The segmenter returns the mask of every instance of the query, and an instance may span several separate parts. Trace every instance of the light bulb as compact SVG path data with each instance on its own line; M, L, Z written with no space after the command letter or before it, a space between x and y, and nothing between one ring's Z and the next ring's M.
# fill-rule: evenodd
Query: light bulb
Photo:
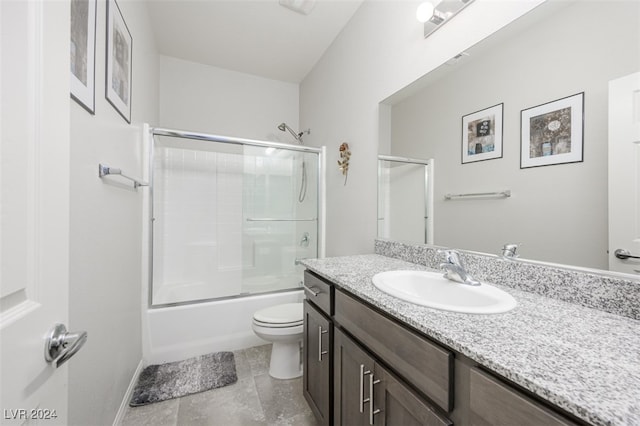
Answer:
M425 1L418 6L416 13L416 17L418 21L423 23L426 22L433 16L435 8L433 4L429 1Z

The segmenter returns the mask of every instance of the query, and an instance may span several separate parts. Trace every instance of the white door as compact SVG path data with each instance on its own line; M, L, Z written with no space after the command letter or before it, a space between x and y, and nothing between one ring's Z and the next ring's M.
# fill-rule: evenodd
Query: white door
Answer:
M69 2L52 2L44 0L0 0L0 234L0 424L63 424L67 422L67 364L57 368L44 360L45 336L56 322L68 325L69 139Z
M640 275L640 72L638 72L609 82L609 158L608 163L609 175L609 270ZM619 258L620 254L625 258L625 254L639 258L629 257L625 259Z

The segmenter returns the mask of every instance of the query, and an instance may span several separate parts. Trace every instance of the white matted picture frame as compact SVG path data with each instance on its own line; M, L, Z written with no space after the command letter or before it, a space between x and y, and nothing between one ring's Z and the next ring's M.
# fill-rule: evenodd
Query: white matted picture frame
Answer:
M96 32L96 0L71 0L70 5L70 96L74 100L91 114L95 114L95 54Z
M462 164L493 159L502 158L503 154L503 114L504 104L501 103L467 115L462 117Z
M584 92L573 95L527 109L521 111L521 169L535 167L559 164L583 162L584 128Z
M132 65L132 49L133 40L116 0L107 0L107 7L106 75L106 98L109 102L128 123L131 123Z

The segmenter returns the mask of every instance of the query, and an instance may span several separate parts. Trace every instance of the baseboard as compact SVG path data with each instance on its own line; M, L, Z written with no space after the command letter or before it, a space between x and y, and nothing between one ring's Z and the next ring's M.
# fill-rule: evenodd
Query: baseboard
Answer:
M122 423L134 389L136 384L137 384L138 378L142 371L144 366L142 358L141 359L133 375L129 385L120 406L113 423L113 426L118 426Z

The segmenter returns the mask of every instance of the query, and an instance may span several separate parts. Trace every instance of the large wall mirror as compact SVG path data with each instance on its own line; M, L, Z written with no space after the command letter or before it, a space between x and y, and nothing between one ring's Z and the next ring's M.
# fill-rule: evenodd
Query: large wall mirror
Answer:
M497 254L505 243L519 243L522 258L600 269L608 269L608 109L609 81L640 71L640 3L636 1L548 1L451 61L382 102L390 123L390 130L380 140L388 140L379 152L383 154L419 158L434 158L438 165L434 177L434 244ZM521 112L539 105L584 92L584 132L582 161L521 169ZM503 104L502 157L472 162L462 162L463 116ZM511 195L446 199L445 195L501 192L509 189Z

